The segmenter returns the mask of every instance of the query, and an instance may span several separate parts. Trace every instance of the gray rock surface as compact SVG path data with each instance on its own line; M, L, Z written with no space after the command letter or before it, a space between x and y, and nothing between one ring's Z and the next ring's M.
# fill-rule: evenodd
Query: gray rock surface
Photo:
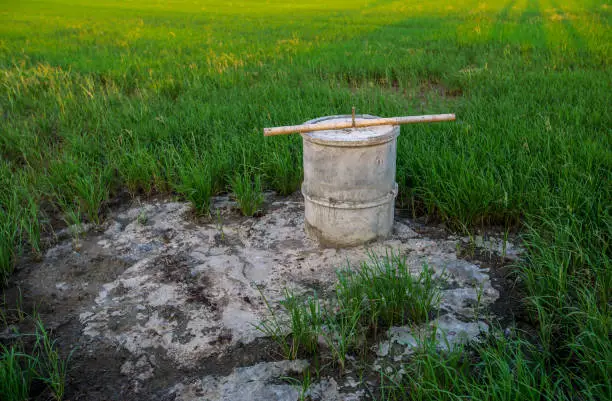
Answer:
M279 378L295 373L300 373L308 367L308 362L303 360L295 360L293 361L286 361L262 363L247 367L236 368L229 376L207 376L189 385L179 384L170 392L178 396L174 400L193 401L209 401L213 400L224 401L249 400L256 401L281 400L298 400L299 392L297 387L286 383L279 382Z

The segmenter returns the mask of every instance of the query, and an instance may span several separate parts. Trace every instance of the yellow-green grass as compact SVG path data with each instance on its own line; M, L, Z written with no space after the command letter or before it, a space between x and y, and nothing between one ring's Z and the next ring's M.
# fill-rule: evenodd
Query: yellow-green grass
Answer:
M609 395L612 349L609 344L612 271L610 257L612 152L611 145L610 4L595 0L317 1L297 3L274 1L3 1L0 13L0 272L7 278L20 251L39 252L40 233L57 214L68 222L104 220L105 202L123 188L136 193L171 193L193 202L196 209L206 214L209 197L242 182L252 191L240 174L246 171L263 180L263 186L288 194L299 188L301 177L300 137L262 138L261 127L301 122L319 116L349 112L354 104L359 112L387 116L427 113L456 112L458 122L404 127L398 143L398 178L401 205L417 214L435 215L457 230L492 225L521 230L529 255L517 268L538 333L536 343L544 356L541 380L559 380L562 393L598 397Z

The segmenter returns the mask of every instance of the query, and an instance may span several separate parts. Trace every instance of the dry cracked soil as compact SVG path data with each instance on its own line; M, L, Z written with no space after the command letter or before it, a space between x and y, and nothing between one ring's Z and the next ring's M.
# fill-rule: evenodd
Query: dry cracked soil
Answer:
M309 359L289 361L281 358L277 345L254 327L269 314L263 296L277 310L285 288L301 293L332 294L338 269L348 264L357 268L370 252L384 254L390 250L405 256L415 275L426 263L442 283L442 300L433 320L422 327L404 326L391 328L370 347L371 374L408 358L420 334L436 329L441 348L479 337L508 306L500 296L508 292L499 269L518 257L520 249L506 243L502 259L499 239L476 240L477 249L486 248L488 257L463 256L467 239L397 216L390 238L348 249L323 248L304 234L303 200L298 196L284 198L267 193L266 211L261 217L241 218L229 196L214 198L214 215L207 220L194 218L188 204L161 199L131 202L113 211L101 227L86 227L77 240L73 239L74 226L58 233L55 243L39 261L23 260L3 296L7 299L23 299L24 306L35 307L65 355L72 350L66 400L297 400L300 388L286 379L309 369ZM350 367L340 376L330 372L313 381L309 394L312 400L368 400L368 392Z

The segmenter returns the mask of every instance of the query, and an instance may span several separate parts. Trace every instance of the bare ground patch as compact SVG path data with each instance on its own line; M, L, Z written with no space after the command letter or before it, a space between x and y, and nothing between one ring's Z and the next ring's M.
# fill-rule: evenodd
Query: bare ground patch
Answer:
M280 379L307 370L313 361L282 361L277 346L254 327L268 312L261 294L278 310L284 287L292 288L297 293L331 293L334 289L336 269L350 263L354 266L366 258L369 251L381 253L391 250L407 257L411 270L418 271L425 262L444 283L440 308L434 320L421 328L397 327L382 335L367 352L372 368L362 377L376 377L374 367L383 367L409 353L415 333L434 325L452 341L466 341L487 330L491 320L483 316L490 307L494 310L504 286L496 283L494 270L499 268L477 255L467 256L460 253L463 238L419 230L419 225L405 218L397 217L392 237L365 246L343 249L324 249L303 234L303 203L299 197L281 198L270 196L265 215L255 218L240 218L225 199L217 199L215 204L221 211L222 220L196 221L190 217L188 204L157 200L129 206L111 213L101 230L89 232L76 247L72 239L66 239L47 251L42 261L23 261L5 294L7 299L16 298L18 288L22 289L24 303L31 307L35 305L64 352L74 349L68 383L67 399L107 400L152 399L207 399L230 400L248 393L255 399L270 399L270 394L278 394L277 399L295 399L297 388ZM368 394L356 383L361 374L355 366L341 377L330 373L313 382L313 399L366 399ZM477 298L480 304L482 320L475 311Z

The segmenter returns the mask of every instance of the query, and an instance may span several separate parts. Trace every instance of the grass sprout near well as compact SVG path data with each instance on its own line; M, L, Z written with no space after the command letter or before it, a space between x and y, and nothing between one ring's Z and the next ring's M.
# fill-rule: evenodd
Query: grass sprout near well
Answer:
M316 294L312 297L308 297L304 300L297 297L292 293L285 289L285 296L282 304L289 314L289 322L291 333L291 359L295 359L301 347L305 352L311 355L316 353L319 347L318 338L322 331L322 327L324 322L322 306Z
M322 302L317 295L309 296L298 296L285 288L281 314L273 310L263 294L264 300L269 312L269 317L258 324L256 328L278 343L285 358L296 359L300 353L311 356L320 354L322 342L330 354L331 362L339 367L340 371L344 371L348 354L352 352L364 354L367 345L364 340L372 328L386 328L397 324L418 323L425 322L439 302L439 291L432 278L432 271L425 266L418 276L413 277L406 265L406 259L392 252L381 257L371 252L369 261L363 263L358 270L353 270L349 267L338 271L338 281L334 298Z
M362 310L359 304L356 303L349 305L349 309L339 309L336 314L331 314L326 322L326 330L323 331L323 337L331 355L331 360L333 364L337 365L341 374L345 371L347 358L350 352L354 352L361 351L361 348L366 346L362 338L366 328L361 326Z
M285 288L283 299L280 303L284 310L279 315L271 306L262 292L260 292L270 316L259 323L254 327L272 339L280 346L283 357L289 359L296 359L301 351L311 355L317 354L319 347L318 338L321 333L324 322L323 308L317 295L304 298L297 295Z
M427 321L431 312L438 306L440 299L440 292L433 278L433 272L426 264L416 278L412 275L404 257L391 251L381 257L373 253L369 253L369 260L362 263L359 269L354 270L349 267L338 272L338 283L336 289L340 310L351 310L356 303L362 311L361 318L365 325L371 327L376 331L378 327L387 328L394 325L401 325L409 323L421 323Z

